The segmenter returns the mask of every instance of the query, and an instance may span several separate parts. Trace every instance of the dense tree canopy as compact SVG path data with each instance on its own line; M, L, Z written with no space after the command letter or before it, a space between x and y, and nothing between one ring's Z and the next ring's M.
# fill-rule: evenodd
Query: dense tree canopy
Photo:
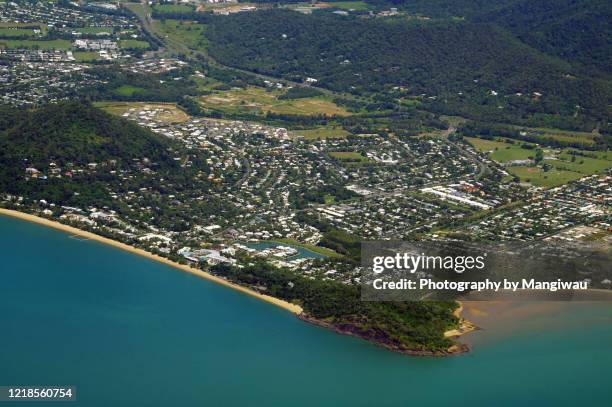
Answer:
M583 70L566 61L543 53L524 43L496 25L452 20L417 22L400 19L362 19L332 15L328 13L309 16L288 11L274 9L214 18L206 32L211 44L210 53L222 63L258 72L300 81L316 79L318 86L361 94L401 92L410 96L422 96L429 103L442 103L446 106L435 106L436 110L476 117L484 109L487 115L501 109L501 121L508 120L518 122L535 113L572 117L580 105L581 117L591 117L596 121L606 117L607 107L612 99L612 85L606 78L583 74Z

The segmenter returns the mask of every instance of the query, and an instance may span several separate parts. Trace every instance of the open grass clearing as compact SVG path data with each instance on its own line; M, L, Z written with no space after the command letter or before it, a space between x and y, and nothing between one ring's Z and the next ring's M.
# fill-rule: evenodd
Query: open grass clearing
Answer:
M537 167L515 166L517 167L510 167L507 169L510 173L519 177L521 182L525 182L538 187L546 188L550 188L562 185L574 180L580 179L586 175L584 174L571 171L552 169L546 172Z
M25 35L33 37L38 36L44 36L48 33L48 28L46 24L39 23L33 22L28 23L24 22L0 22L0 36L8 37L23 36Z
M464 138L479 151L488 154L490 158L498 162L503 163L516 160L526 160L535 156L535 149L527 149L520 146L526 143L516 142L513 144L497 140L490 140L468 137Z
M156 29L170 40L178 42L191 49L197 49L206 48L207 44L207 40L204 34L207 26L191 21L167 19L160 21L155 21L154 24Z
M109 35L113 34L114 30L112 27L95 27L91 26L93 27L83 27L71 29L74 31L79 32L83 34L101 34L105 33Z
M115 88L113 92L117 95L119 96L130 97L139 92L144 90L143 88L129 85L122 85L116 88Z
M297 130L293 131L296 135L304 137L306 139L311 140L331 138L343 138L347 137L350 133L340 127L335 127L322 127L313 129L303 130Z
M337 152L330 152L329 155L334 158L338 159L342 161L357 162L369 162L368 158L364 156L357 152L351 151L341 151Z
M609 152L587 151L581 151L573 149L553 149L543 147L544 159L542 163L547 166L552 167L548 171L544 171L543 166L513 166L505 168L508 172L519 177L523 182L527 182L533 185L548 188L557 186L588 175L604 173L607 169L612 168L612 156ZM523 160L535 157L535 149L526 149L521 147L522 142L516 142L512 144L499 140L488 140L466 137L467 141L480 151L488 154L491 159L503 164L515 160ZM571 153L580 153L576 155Z
M596 136L594 133L577 131L572 131L548 128L535 128L533 129L527 129L540 133L542 133L537 136L543 139L551 138L558 141L572 143L580 143L586 145L590 145L594 144L594 137Z
M586 175L597 173L601 173L612 166L612 161L608 160L581 156L573 156L567 152L563 152L556 157L559 159L551 160L544 160L544 162L549 164L560 170L562 169L582 173Z
M34 37L38 35L35 31L34 29L24 28L4 28L0 27L0 37Z
M328 1L329 2L320 3L326 5L329 7L345 10L366 11L370 9L370 6L366 2L362 1L340 1L336 2Z
M465 137L464 139L467 141L475 148L479 151L485 153L493 152L498 149L506 148L510 144L502 142L472 137Z
M118 46L123 49L147 49L151 46L148 42L139 40L129 39L127 40L119 40L118 42Z
M167 13L190 13L195 11L194 7L190 5L178 4L157 4L153 6L153 10L157 12L162 14Z
M58 40L12 40L0 39L0 48L13 49L29 49L52 50L67 50L71 49L72 45L70 41L66 40L56 39Z
M351 114L325 97L315 97L296 99L277 99L283 92L276 90L268 90L261 88L251 86L246 88L237 88L226 91L219 91L199 98L203 108L230 114L238 114L242 113L255 114L264 114L268 113L310 116L308 115L345 116Z
M90 51L74 51L73 54L74 59L79 62L84 62L100 60L102 59L99 53L100 52Z

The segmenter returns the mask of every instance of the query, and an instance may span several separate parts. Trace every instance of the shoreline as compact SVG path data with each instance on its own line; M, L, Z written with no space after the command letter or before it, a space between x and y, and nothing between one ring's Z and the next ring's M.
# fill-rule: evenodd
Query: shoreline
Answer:
M447 331L443 334L447 338L456 339L471 332L475 331L479 329L475 324L461 316L464 309L464 305L462 301L456 301L460 306L456 309L455 309L453 313L459 320L459 327Z
M336 333L355 337L395 353L413 356L420 356L441 357L461 354L471 351L469 346L456 340L461 336L478 329L473 323L461 317L463 305L459 300L459 307L453 312L460 320L459 327L445 332L444 337L451 339L455 342L448 349L435 351L397 348L395 345L371 338L358 332L316 319L306 314L300 306L268 295L257 292L251 289L226 280L204 271L187 265L183 265L163 257L118 241L53 220L32 214L4 208L0 208L0 216L6 216L48 227L64 232L71 236L76 236L108 245L169 266L180 271L185 272L246 294L279 307L295 315L301 320L316 326L328 329Z
M461 343L455 340L458 335L451 338L456 342L446 349L436 350L423 350L398 347L397 345L378 339L369 337L348 327L344 327L310 317L306 314L299 314L298 318L313 325L327 329L338 334L349 336L364 340L369 343L387 350L391 352L403 355L425 357L445 357L463 354L469 352L470 348L467 344Z
M299 306L271 296L259 293L251 289L244 287L221 278L199 269L187 265L183 265L170 260L142 249L117 241L52 220L35 215L9 209L0 208L0 215L11 217L48 227L114 247L158 262L172 267L176 269L227 287L269 303L286 310L296 315L300 315L304 310Z

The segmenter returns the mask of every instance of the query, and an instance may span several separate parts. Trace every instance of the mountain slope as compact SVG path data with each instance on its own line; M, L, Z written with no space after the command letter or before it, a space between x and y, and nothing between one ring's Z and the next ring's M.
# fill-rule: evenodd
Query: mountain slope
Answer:
M543 52L560 57L566 60L578 62L586 66L594 66L608 74L612 73L612 2L605 0L516 0L510 4L479 15L474 20L484 22L492 22L511 31L521 40Z
M611 74L612 65L612 2L605 0L367 0L370 4L380 7L394 6L411 14L417 14L435 18L461 17L473 22L492 23L509 30L521 40L543 52L571 61L594 67Z
M116 197L142 190L138 197L140 205L161 207L160 197L182 191L191 191L198 195L210 187L210 183L197 176L208 169L205 155L188 154L181 144L151 132L123 119L112 116L85 103L59 103L32 110L0 109L0 192L22 197L29 202L42 199L60 205L77 206L81 208L106 206L118 211L131 211ZM182 167L188 156L191 165ZM160 210L159 220L167 213Z
M333 16L328 14L307 16L283 10L268 10L214 18L206 32L211 44L210 53L222 63L254 71L296 80L316 79L318 85L335 90L357 93L382 92L388 94L396 87L402 87L405 93L413 96L423 94L439 98L455 98L462 94L462 103L470 106L475 113L482 105L502 106L517 121L534 112L572 117L578 104L586 115L599 119L604 116L612 91L610 83L598 81L581 74L571 64L537 51L493 25L450 21L430 23L414 23L399 19L367 19ZM535 92L539 95L536 101L531 97ZM524 96L515 97L518 92ZM487 97L497 94L497 98Z
M119 167L130 166L132 160L146 157L150 160L169 166L175 166L167 150L172 145L168 140L143 129L134 124L110 115L88 104L78 103L49 104L35 111L8 109L0 112L0 153L4 164L9 160L28 160L29 164L35 166L48 164L50 160L55 160L60 165L69 162L79 165L110 160L116 160Z
M434 18L455 17L469 18L495 9L501 7L515 3L518 0L366 0L366 2L379 7L395 7L413 14L418 14Z

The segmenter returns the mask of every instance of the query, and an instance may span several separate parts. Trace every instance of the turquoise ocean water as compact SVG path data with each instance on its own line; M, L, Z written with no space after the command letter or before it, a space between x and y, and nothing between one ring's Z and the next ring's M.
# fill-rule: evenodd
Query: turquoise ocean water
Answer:
M412 358L391 353L357 339L342 336L305 324L287 312L253 298L143 258L98 243L78 240L55 230L0 216L0 385L76 385L78 401L64 404L71 406L354 406L576 406L609 406L612 399L612 304L569 304L560 312L547 314L502 336L481 334L470 354L447 358Z

